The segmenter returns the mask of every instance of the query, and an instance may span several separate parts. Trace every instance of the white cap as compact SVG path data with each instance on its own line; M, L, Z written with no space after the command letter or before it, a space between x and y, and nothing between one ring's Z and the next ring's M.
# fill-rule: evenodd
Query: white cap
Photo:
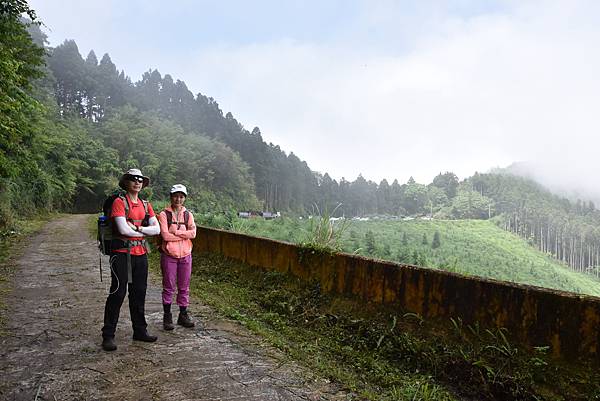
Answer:
M183 193L186 197L187 195L187 190L185 186L181 184L176 184L172 186L170 190L170 194L173 194L179 192Z

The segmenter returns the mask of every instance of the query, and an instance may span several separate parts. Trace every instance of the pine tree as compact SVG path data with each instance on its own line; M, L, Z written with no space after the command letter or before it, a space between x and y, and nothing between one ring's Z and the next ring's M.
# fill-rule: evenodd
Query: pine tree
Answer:
M441 244L440 239L440 233L437 231L435 231L432 242L432 245L431 245L433 249L439 248Z
M369 255L373 255L376 251L375 238L373 232L370 230L368 230L365 235L365 248Z

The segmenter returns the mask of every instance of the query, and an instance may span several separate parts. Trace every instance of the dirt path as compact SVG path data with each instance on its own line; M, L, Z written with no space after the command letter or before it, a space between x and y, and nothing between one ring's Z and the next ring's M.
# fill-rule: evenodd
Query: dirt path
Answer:
M27 246L22 257L12 263L17 265L11 290L8 295L7 321L0 342L0 400L91 400L340 400L348 398L330 384L314 379L310 373L289 362L276 352L260 345L260 341L233 323L216 319L208 308L194 302L190 310L201 323L193 330L178 327L172 332L163 332L159 280L152 279L148 289L146 312L150 332L160 337L154 345L133 341L126 299L123 305L116 337L118 350L112 353L102 352L100 331L109 278L105 269L103 283L99 281L98 258L94 240L89 239L86 214L61 218L49 223Z

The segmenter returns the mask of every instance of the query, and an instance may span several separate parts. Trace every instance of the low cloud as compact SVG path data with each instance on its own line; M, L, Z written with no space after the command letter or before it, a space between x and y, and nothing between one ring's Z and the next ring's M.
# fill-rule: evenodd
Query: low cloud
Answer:
M600 54L596 51L600 34L585 23L589 9L570 5L552 7L516 8L510 14L484 15L466 19L447 18L436 31L416 39L412 48L401 49L397 55L375 54L345 41L318 44L284 40L241 47L217 47L198 53L184 76L194 86L215 97L226 110L230 110L247 126L259 125L265 138L304 157L314 169L350 179L361 173L371 179L394 178L405 180L411 175L427 183L440 171L452 170L463 177L517 160L533 160L542 165L559 166L564 176L577 176L582 183L591 182L598 170L592 154L600 143L595 134L600 127L594 110L600 99L600 81L596 79L600 64Z
M335 24L335 30L317 37L281 32L252 40L252 31L244 41L223 41L164 48L150 49L153 42L140 40L140 30L128 35L118 29L108 38L122 38L125 45L121 46L113 39L107 42L90 33L84 43L99 40L118 65L136 78L144 64L185 81L190 89L214 97L225 111L231 111L245 127L260 126L264 138L305 159L313 169L352 180L360 173L373 180L415 177L419 182L429 182L437 173L450 170L463 177L517 161L534 161L558 181L588 188L600 171L595 158L600 125L595 112L600 100L600 54L597 50L600 43L600 3L591 1L459 2L364 2ZM157 7L143 13L148 26L159 26ZM141 46L125 46L130 38L135 38ZM174 32L166 26L160 32ZM100 15L105 21L109 12Z

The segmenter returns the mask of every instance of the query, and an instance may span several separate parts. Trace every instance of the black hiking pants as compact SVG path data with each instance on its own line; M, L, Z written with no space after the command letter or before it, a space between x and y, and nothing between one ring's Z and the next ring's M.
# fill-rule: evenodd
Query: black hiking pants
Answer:
M114 337L123 301L128 289L130 315L134 334L141 334L146 333L147 327L145 316L145 299L147 286L148 266L147 255L135 256L131 255L132 283L128 285L127 260L127 253L114 253L111 257L111 282L110 291L106 301L104 315L104 325L102 329L102 334L103 338L110 338Z

